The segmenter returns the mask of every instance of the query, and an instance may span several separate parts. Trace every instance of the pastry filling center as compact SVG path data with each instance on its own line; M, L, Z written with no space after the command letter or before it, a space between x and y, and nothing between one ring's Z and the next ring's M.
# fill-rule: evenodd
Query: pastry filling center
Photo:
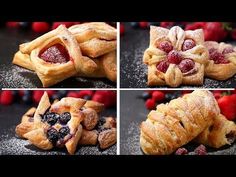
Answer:
M69 61L70 59L70 57L67 50L63 45L59 44L56 44L52 46L41 51L39 55L39 59L40 58L47 62L56 63L65 63Z
M48 140L54 145L59 146L61 146L66 143L66 141L72 137L72 136L70 133L70 129L66 124L70 121L71 117L71 115L69 112L65 112L59 115L59 114L52 112L48 112L43 115L41 120L42 122L46 122L50 127L48 128L46 133L47 135Z
M183 73L186 75L192 74L196 72L195 66L195 62L191 59L185 58L182 56L180 51L176 50L174 50L172 44L168 41L163 41L158 45L157 46L158 48L167 53L167 56L165 60L163 60L156 65L157 69L158 70L164 73L166 72L170 64L174 64L178 66L178 67L181 71ZM196 46L196 44L194 40L190 39L186 39L183 43L182 47L182 51L185 51L191 49Z
M229 63L229 60L225 58L225 54L227 54L233 52L233 50L229 49L226 48L226 50L225 48L221 54L218 50L217 52L217 49L212 48L210 49L209 50L209 56L210 60L213 60L215 64L225 64Z

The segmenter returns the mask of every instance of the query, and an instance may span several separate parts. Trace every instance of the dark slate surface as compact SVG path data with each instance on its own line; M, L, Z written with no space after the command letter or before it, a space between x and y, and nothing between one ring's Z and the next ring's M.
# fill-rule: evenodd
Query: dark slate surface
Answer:
M121 84L121 88L146 88L148 87L146 83L147 81L147 77L146 75L147 71L147 67L146 65L142 63L143 54L146 48L148 48L149 42L149 29L133 29L127 22L125 25L125 33L122 37L121 35L120 44L121 48L120 49L121 52L120 57L120 72ZM235 88L236 84L236 74L235 76L226 81L217 81L212 79L206 78L205 77L204 85L200 87L202 88ZM191 87L200 88L197 86L181 86L181 88L187 88Z
M20 44L34 39L41 34L36 34L28 30L12 29L8 29L0 28L0 39L1 43L0 52L0 88L42 88L42 84L36 74L36 73L12 64L13 57L16 51L17 51ZM94 79L74 77L75 78L70 78L57 84L51 87L56 88L115 88L116 84L111 82L107 79Z

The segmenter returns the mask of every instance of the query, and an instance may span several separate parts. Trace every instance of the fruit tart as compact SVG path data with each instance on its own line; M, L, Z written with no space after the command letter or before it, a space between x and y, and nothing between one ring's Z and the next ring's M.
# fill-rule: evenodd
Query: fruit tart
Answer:
M236 49L232 45L228 44L222 42L220 43L213 41L206 41L204 44L207 48L209 52L209 58L206 65L205 70L205 75L208 77L218 80L226 80L235 75L236 71Z
M150 86L156 86L167 85L173 87L177 87L181 84L190 85L202 85L204 76L204 65L208 57L208 52L204 45L204 38L203 31L200 29L192 31L184 31L181 27L175 26L170 29L160 27L152 26L150 28L150 41L149 46L144 53L143 62L148 65L148 80L147 84Z

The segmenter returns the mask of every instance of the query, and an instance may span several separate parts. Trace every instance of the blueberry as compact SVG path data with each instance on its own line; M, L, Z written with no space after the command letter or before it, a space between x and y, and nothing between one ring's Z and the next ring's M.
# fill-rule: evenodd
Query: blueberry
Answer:
M70 133L70 131L69 127L65 126L67 127L63 127L59 129L59 138L63 139L66 135Z
M160 22L149 22L149 25L158 26L160 26Z
M62 113L60 116L60 119L59 120L61 124L67 124L67 123L71 118L71 116L69 112L64 112L66 113Z
M24 90L24 95L31 95L32 92L29 90Z
M92 97L90 95L86 95L82 98L86 100L91 100Z
M52 128L50 128L47 132L47 137L51 143L52 142L53 144L57 144L55 143L57 142L59 137L58 132L56 129Z
M147 92L146 91L142 93L142 97L145 101L146 100L152 96Z
M27 104L31 104L32 102L32 96L30 95L25 95L22 97L22 101Z
M60 95L59 94L55 94L53 95L52 95L51 99L52 97L52 100L60 99Z
M57 122L60 117L59 114L51 112L46 113L43 117L42 120L44 123L45 121L50 125L52 126L53 125Z
M67 92L66 90L59 90L57 94L61 97L59 98L61 98L66 96Z
M28 22L19 22L20 27L23 29L29 28L30 27L30 23Z
M168 102L171 100L172 100L178 97L178 95L171 93L173 94L168 93L166 94L165 95L165 101Z
M132 22L130 23L133 28L138 28L139 27L139 23L137 22Z

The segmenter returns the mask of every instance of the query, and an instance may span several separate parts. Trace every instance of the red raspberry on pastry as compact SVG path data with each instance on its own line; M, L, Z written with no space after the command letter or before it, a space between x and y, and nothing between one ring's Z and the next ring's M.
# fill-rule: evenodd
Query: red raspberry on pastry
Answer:
M173 50L173 48L172 44L168 41L162 41L159 45L158 47L165 52L168 53Z
M42 95L43 97L44 91L40 90L36 90L34 91L33 92L33 99L34 103L37 103L38 104L41 99Z
M182 57L180 53L176 50L172 50L172 51L168 53L167 58L167 62L174 64L179 64L181 61Z
M45 22L33 22L32 25L32 30L38 33L43 33L49 31L50 27L49 23Z
M162 61L158 63L156 67L157 69L158 70L164 73L166 72L169 66L169 64L166 60L162 60Z
M178 66L182 73L185 73L189 71L194 68L195 64L193 60L189 59L185 59L181 61Z
M182 46L182 50L185 51L190 49L196 46L196 44L194 40L190 39L186 39L183 44Z
M226 64L230 62L226 59L225 59L224 55L219 52L215 49L210 49L209 52L209 56L210 60L213 60L215 64Z
M234 52L235 52L233 48L231 47L227 47L229 48L225 48L222 52L222 54L228 54Z
M12 91L5 90L1 92L0 97L0 104L5 105L10 105L13 101L14 98L13 95Z

